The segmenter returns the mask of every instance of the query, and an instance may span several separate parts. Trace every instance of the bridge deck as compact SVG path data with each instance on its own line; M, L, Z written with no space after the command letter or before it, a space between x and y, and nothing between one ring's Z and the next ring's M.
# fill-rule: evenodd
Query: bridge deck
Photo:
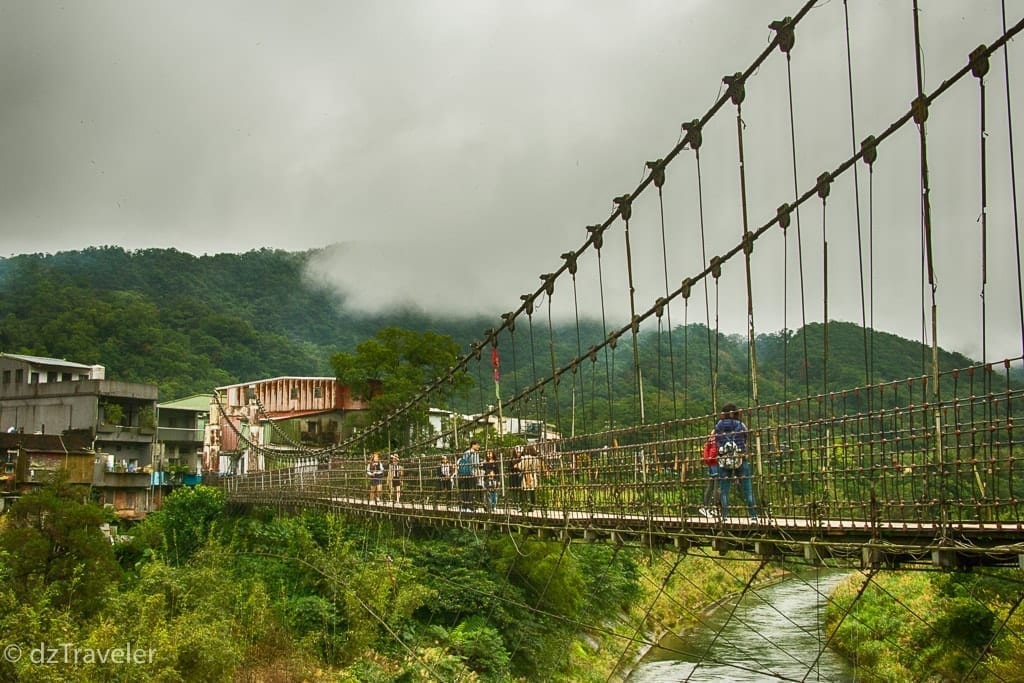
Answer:
M723 520L713 520L701 515L675 516L660 514L643 515L542 508L527 510L502 504L492 512L481 508L467 510L454 503L430 501L370 503L365 497L327 495L312 488L274 488L230 491L229 498L233 503L255 505L271 503L288 508L312 508L359 516L383 516L401 522L423 525L457 526L486 531L529 533L560 540L608 541L625 544L671 546L681 549L708 548L721 554L734 550L765 556L799 557L812 562L835 560L863 567L912 564L961 569L976 566L1024 566L1024 529L1019 522L959 522L942 525L908 520L880 522L845 519L762 518L755 524L745 517L731 516Z

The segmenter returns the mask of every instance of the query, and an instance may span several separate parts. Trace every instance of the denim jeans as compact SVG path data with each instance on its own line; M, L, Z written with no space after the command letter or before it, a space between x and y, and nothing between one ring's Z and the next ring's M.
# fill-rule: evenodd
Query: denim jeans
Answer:
M721 505L723 518L728 516L728 501L733 479L738 478L744 498L747 504L748 511L751 518L757 518L757 509L754 502L751 471L751 466L748 460L744 459L740 468L735 470L727 470L720 467L719 476L719 481L721 489Z
M716 506L716 501L720 501L719 478L720 474L718 465L708 467L709 478L705 490L703 497L703 506L710 509Z

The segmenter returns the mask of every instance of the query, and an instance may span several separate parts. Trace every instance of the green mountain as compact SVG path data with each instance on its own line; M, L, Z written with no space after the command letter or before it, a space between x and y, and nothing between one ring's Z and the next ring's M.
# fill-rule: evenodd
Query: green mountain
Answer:
M444 319L411 310L373 316L348 310L335 294L315 286L303 275L305 264L315 253L263 249L246 253L196 256L170 249L124 250L116 246L0 258L0 351L56 357L105 365L111 379L157 383L162 401L211 390L214 386L282 375L331 375L329 355L349 350L387 325L445 333L467 349L498 319ZM759 400L763 403L799 396L919 375L926 371L920 343L847 323L830 325L827 373L824 362L823 325L816 324L795 332L763 334L757 340ZM751 392L746 338L710 334L702 324L660 333L646 331L640 335L639 356L648 421L681 413L700 414L710 411L712 378L717 371L719 394L741 403ZM559 368L603 338L599 321L581 321L578 340L574 324L549 328L539 315L532 326L519 322L514 343L501 345L501 393L504 401L552 373L552 361ZM567 412L576 407L598 414L635 412L638 383L628 334L612 349L599 351L561 378L557 393L550 385L543 400ZM475 410L494 400L489 352L469 368L476 385L451 408ZM942 368L966 367L973 362L960 354L941 352Z

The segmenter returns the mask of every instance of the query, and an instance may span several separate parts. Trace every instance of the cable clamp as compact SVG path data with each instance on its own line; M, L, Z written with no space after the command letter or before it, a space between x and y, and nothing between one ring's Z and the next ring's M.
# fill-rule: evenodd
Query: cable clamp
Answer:
M711 273L714 278L717 279L721 276L722 257L718 256L714 256L710 261Z
M791 222L791 208L787 202L777 208L777 219L778 223L783 230L787 229Z
M730 76L728 75L722 78L723 83L727 84L727 92L733 104L737 105L741 104L745 97L744 78L742 72L737 72Z
M577 256L575 252L571 251L562 254L561 256L566 262L567 269L571 275L575 275L578 269L577 262Z
M924 124L928 117L928 102L924 94L913 100L911 104L911 110L915 123L920 126Z
M591 235L590 240L599 252L603 245L603 237L604 225L595 225L587 226L586 229Z
M667 299L663 297L659 297L656 301L654 310L656 317L660 319L663 317L664 309L665 305L668 303Z
M877 160L877 139L872 135L864 139L861 144L862 157L866 163L870 166Z
M818 176L817 181L816 188L818 196L824 201L829 195L832 178L829 173L825 172Z
M525 311L530 317L534 311L534 294L524 294L520 295L520 299L525 302Z
M693 119L693 121L681 123L682 127L686 132L684 144L688 144L693 150L698 150L702 143L702 127L699 119Z
M514 333L515 329L515 313L511 312L508 312L501 314L503 320L504 318L506 326L510 333Z
M665 179L665 168L663 159L659 159L655 161L646 161L646 167L651 170L651 175L653 183L659 189L664 185Z
M688 299L690 296L693 282L691 278L685 278L681 284L681 294L684 299Z
M783 19L773 21L769 24L769 28L777 33L777 38L779 47L782 52L788 55L794 46L795 42L795 34L792 22L792 17L788 16Z
M613 203L618 206L618 210L623 219L628 222L631 216L631 197L629 194L625 194L613 199Z
M989 69L988 49L985 44L981 44L969 54L969 62L972 73L976 78L981 79L988 73Z
M540 279L544 281L544 289L548 297L552 297L554 290L555 275L551 273L540 274Z

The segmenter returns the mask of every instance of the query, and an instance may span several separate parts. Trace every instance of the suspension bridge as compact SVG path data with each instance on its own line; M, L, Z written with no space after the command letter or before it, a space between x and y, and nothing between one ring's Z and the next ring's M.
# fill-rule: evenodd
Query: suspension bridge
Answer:
M740 71L719 76L720 94L707 111L682 113L678 142L659 157L644 161L640 184L610 200L611 212L603 221L581 228L582 245L555 258L538 285L517 299L451 368L385 417L330 448L313 449L286 438L263 454L273 468L218 480L232 502L393 519L397 523L531 534L566 542L597 541L723 554L741 551L762 559L795 558L814 564L837 562L867 570L919 567L956 571L981 566L1024 567L1024 444L1018 422L1024 414L1024 305L1013 132L1020 116L1011 82L1011 42L1024 28L1024 18L1002 14L983 43L941 46L962 56L952 72L927 74L918 2L907 3L905 38L915 57L888 70L904 69L916 87L902 93L892 118L867 131L858 116L850 22L858 4L811 2L770 24L770 42ZM828 166L811 172L798 167L806 113L795 109L793 65L801 56L799 37L813 9L816 20L837 22L845 35L848 120L829 133L850 148ZM512 476L516 448L480 437L497 462L497 503L490 510L483 490L469 507L438 472L443 455L453 464L471 436L511 415L553 424L558 436L529 445L538 460L536 485L527 493ZM701 451L721 403L739 403L745 424L756 509L749 514L735 485L730 516L718 518L704 512L708 474ZM879 367L875 308L901 311L920 328L920 364L913 368ZM480 413L439 435L417 426L427 407L446 405L460 376L475 374ZM372 451L398 454L403 467L400 499L369 500L365 455ZM831 343L841 300L852 301L862 335L859 367L838 363ZM720 321L740 317L745 335L746 367L723 367L720 346L730 340ZM710 158L734 168L730 185L716 188L715 216L705 211L711 189L703 168ZM973 361L942 350L944 335L973 331L981 358ZM767 164L750 162L754 134L789 146ZM754 324L763 317L781 321L782 333L765 336ZM751 108L746 95L758 89L775 93ZM913 244L896 258L901 270L894 275L891 244ZM557 334L555 321L573 320L571 340ZM758 383L768 376L784 389L769 396ZM951 124L959 149L974 149L971 157L949 152ZM636 256L656 252L657 268ZM1013 340L993 354L994 338Z

